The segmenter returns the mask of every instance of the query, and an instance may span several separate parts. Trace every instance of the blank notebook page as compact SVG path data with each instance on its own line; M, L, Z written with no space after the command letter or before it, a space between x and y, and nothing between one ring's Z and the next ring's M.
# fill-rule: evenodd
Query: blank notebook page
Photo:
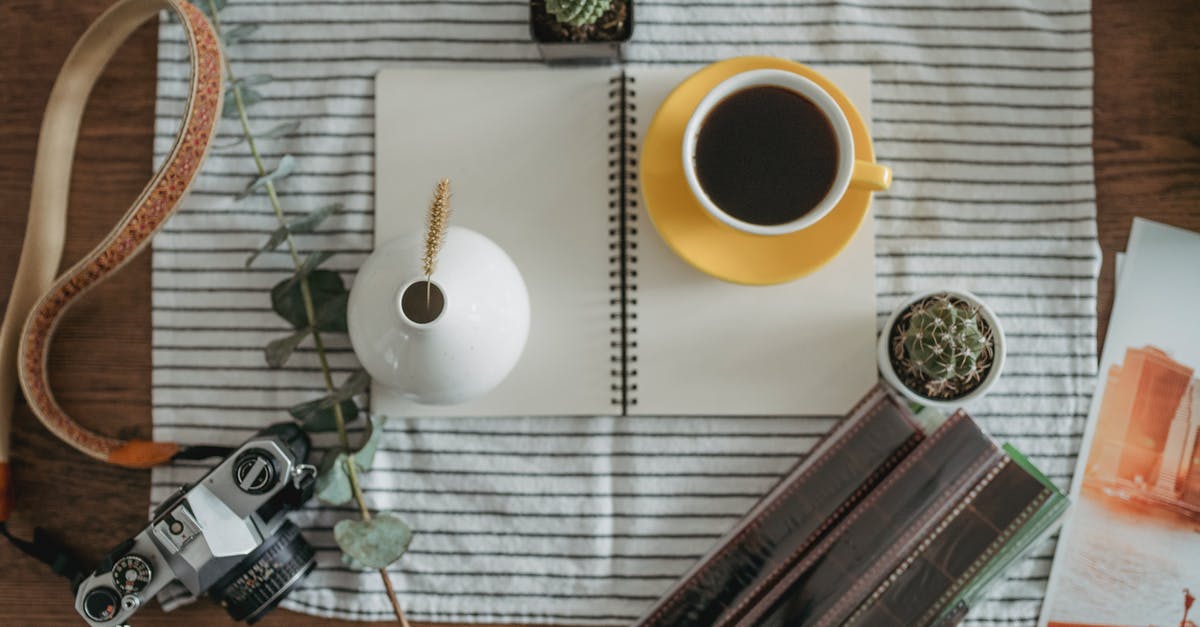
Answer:
M877 379L875 361L874 223L871 212L846 248L832 261L809 276L788 283L766 287L750 287L726 283L703 274L676 256L656 233L642 203L638 203L637 324L636 404L631 413L653 415L780 414L843 415ZM634 79L637 136L643 139L654 113L670 91L696 68L633 68L627 71ZM865 67L820 68L821 72L840 87L870 124L870 73Z
M514 259L529 289L532 315L529 339L521 359L509 377L488 395L460 405L440 407L413 404L379 383L372 386L372 411L399 416L449 416L603 414L613 412L610 369L608 210L609 92L613 69L486 69L386 69L376 79L376 246L410 230L422 230L434 184L444 176L452 179L451 224L475 230L492 239Z

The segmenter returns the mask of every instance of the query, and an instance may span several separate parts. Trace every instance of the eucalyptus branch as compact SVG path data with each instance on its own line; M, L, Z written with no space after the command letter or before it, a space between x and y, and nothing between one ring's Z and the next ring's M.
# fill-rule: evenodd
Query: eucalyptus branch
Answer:
M301 276L298 282L305 314L313 341L327 394L333 395L338 391L333 379L332 372L320 331L311 287L307 276ZM224 62L228 84L234 98L242 131L260 178L267 176L268 172L250 125L241 85L236 79L231 63L226 55ZM298 273L304 265L291 232L288 228L288 222L272 180L266 179L264 187L275 215L284 233L284 241L294 267ZM346 462L346 473L363 521L370 521L372 517L360 484L355 461ZM335 402L332 407L341 450L347 455L353 453L346 428L346 422L341 402ZM386 569L380 567L378 571L382 579L397 620L405 627L410 627ZM215 32L218 38L223 37L218 10L215 0L206 0Z

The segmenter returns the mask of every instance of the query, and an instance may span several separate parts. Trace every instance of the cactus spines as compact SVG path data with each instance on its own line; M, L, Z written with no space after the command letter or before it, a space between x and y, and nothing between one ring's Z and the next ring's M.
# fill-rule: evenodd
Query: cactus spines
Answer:
M993 350L992 331L982 316L977 306L947 294L936 294L911 305L897 323L892 338L892 357L903 382L914 390L934 399L953 399L970 392L983 378L991 367Z
M593 23L599 19L612 5L612 0L546 0L546 10L561 23L573 26L582 26Z

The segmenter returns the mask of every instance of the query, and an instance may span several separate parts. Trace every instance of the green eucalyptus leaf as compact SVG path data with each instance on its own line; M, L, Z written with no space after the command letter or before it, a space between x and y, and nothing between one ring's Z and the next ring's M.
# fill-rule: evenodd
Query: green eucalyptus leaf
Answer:
M294 233L308 233L313 231L327 218L334 213L340 211L343 207L342 203L333 203L316 209L304 216L288 223L288 230Z
M345 465L348 460L346 455L336 450L329 450L325 455L320 465L316 482L315 493L319 500L330 505L338 506L343 505L351 501L354 496Z
M260 27L258 24L239 24L223 32L223 41L226 46L231 46L245 40Z
M295 271L291 277L290 282L297 283L301 280L306 278L316 270L319 265L336 253L332 251L323 250L309 253L301 264ZM314 294L314 307L318 308L323 301L317 301Z
M259 137L266 138L278 138L290 135L299 129L302 123L298 120L294 121L286 122L277 125L259 135Z
M386 417L370 417L367 429L367 437L358 450L349 455L342 451L335 449L326 452L319 467L316 488L316 495L321 501L333 505L342 505L353 499L353 491L349 480L347 462L352 460L358 470L365 471L370 469L383 436Z
M330 406L327 402L329 397L323 397L301 403L289 408L289 412L295 419L303 421L313 416L323 408Z
M294 281L308 276L314 271L325 261L334 255L336 252L325 250L310 252L301 265L296 271L294 275Z
M265 252L271 251L278 247L286 238L288 234L287 228L281 226L271 233L268 239L255 251L249 255L245 262L245 267L251 266L258 256Z
M310 290L315 318L315 327L320 331L343 333L348 332L347 314L349 293L339 279L338 287L330 284L326 290L323 286L325 274L333 271L321 270L309 270L307 261L289 281L289 284L279 289L294 292L294 299L300 301L300 313L307 322L307 317L303 309L302 295L300 291L300 280L315 277L321 282L310 281ZM322 259L320 254L310 256L309 261L319 264Z
M348 304L349 292L344 292L323 300L320 305L315 305L317 309L316 314L316 326L321 331L348 333Z
M280 368L285 364L295 350L310 333L311 329L307 328L303 328L285 337L274 340L269 343L265 349L265 357L266 361L271 368Z
M194 5L211 18L214 10L217 12L221 11L226 5L226 0L193 0Z
M267 84L274 81L274 77L267 74L257 74L237 79L232 83L233 85L244 88L258 85Z
M351 398L365 391L371 380L370 376L365 369L359 369L347 377L345 381L335 392L332 396L339 400L343 400Z
M290 323L298 330L309 326L299 282L290 277L281 281L273 287L271 294L272 306L275 312ZM337 272L326 270L314 270L305 279L309 286L318 320L321 318L322 306L340 296L344 297L348 294L343 281ZM322 326L319 322L318 330L335 330L326 328L328 324ZM341 320L344 324L344 313Z
M331 432L337 430L335 409L331 406L320 410L308 420L302 422L302 427L311 432ZM347 400L340 403L344 424L349 424L356 420L359 414L359 408L353 401Z
M369 520L341 520L335 525L334 532L335 540L344 553L343 561L347 566L357 569L382 569L397 561L407 550L412 539L412 531L406 523L394 515L383 513L376 515Z
M280 180L290 175L296 168L296 160L291 154L285 154L279 161L275 169L268 173L259 177L253 181L241 192L234 196L238 201L252 194L261 189L265 188L267 184Z
M298 404L288 410L291 415L301 422L301 426L308 432L328 432L337 430L336 416L334 407L337 403L328 396ZM351 400L340 401L344 423L348 424L357 418L359 410L356 404Z
M301 125L301 121L293 121L279 124L271 128L264 132L256 134L255 137L259 139L272 139L285 137L295 132ZM246 137L244 134L232 141L214 145L214 148L218 150L226 150L240 145L246 142Z
M314 231L316 227L328 217L342 208L342 203L334 203L319 208L302 217L296 219L283 226L277 228L272 232L267 241L248 257L245 264L248 268L261 253L273 250L286 239L288 234L308 233Z
M250 87L244 87L235 84L231 87L241 93L242 99L242 105L247 108L264 100L266 98L260 92ZM222 116L226 118L238 118L239 114L237 98L231 93L225 100L222 112Z
M213 150L227 150L238 146L245 143L246 139L244 135L240 135L239 137L231 141L213 145Z
M383 439L384 429L387 419L386 417L370 417L368 420L368 435L362 446L352 455L355 463L358 468L364 471L368 470L372 467L377 450Z

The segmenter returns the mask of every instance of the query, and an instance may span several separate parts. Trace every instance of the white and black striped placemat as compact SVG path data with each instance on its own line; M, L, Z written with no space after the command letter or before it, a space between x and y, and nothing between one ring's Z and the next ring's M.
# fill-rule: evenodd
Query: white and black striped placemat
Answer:
M968 288L990 301L1009 331L1009 361L998 389L974 409L992 433L1017 445L1064 487L1068 484L1095 374L1095 300L1098 266L1091 142L1092 60L1089 1L985 0L637 0L637 27L627 58L642 63L698 62L751 53L777 55L816 64L864 64L873 71L875 141L880 160L895 167L896 185L876 200L879 316L910 292L946 286ZM377 466L365 479L373 506L402 514L418 531L411 551L395 566L393 578L409 614L416 620L601 624L628 624L695 560L828 428L830 421L788 418L596 418L392 420ZM296 137L261 142L270 162L287 153L297 156L300 171L279 186L286 210L295 215L338 200L348 209L300 245L342 250L327 264L350 277L372 244L373 76L383 64L459 61L520 64L538 59L527 33L527 3L516 0L231 0L222 14L225 25L262 24L251 40L228 51L240 75L271 74L276 81L258 88L268 97L252 110L258 128L297 118L304 122ZM287 418L286 407L322 393L314 354L304 348L282 372L265 368L261 347L288 330L270 311L267 289L290 272L285 255L269 254L248 271L242 261L276 223L264 197L231 198L251 180L252 165L243 146L213 154L186 205L155 240L153 263L153 400L156 439L236 445L263 424ZM299 515L320 555L320 567L284 605L293 610L340 617L386 620L391 614L378 577L341 568L330 528L349 512L316 507ZM971 613L973 625L1033 625L1040 606L1053 547L1046 544ZM161 27L156 153L160 158L171 142L185 89L186 51L176 24ZM198 476L201 467L156 469L153 500ZM347 341L333 341L333 364L343 373L355 366ZM238 137L236 124L225 121L221 141Z

